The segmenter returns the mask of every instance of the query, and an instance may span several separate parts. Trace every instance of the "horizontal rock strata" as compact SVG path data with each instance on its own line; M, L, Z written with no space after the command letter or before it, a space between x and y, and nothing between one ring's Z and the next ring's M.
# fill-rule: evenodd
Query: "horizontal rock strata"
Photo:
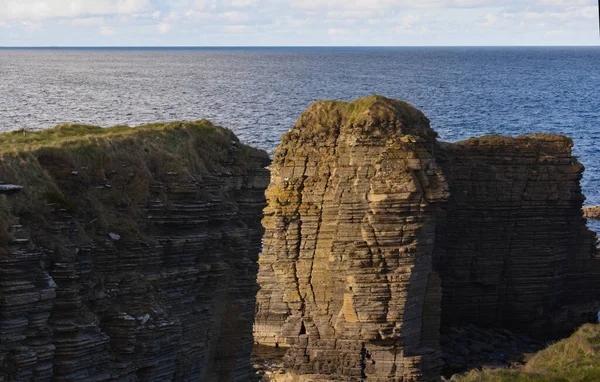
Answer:
M600 292L595 281L584 287L578 280L588 274L596 279L599 261L593 258L595 235L587 229L581 211L583 199L579 182L584 169L571 154L572 140L563 136L537 134L515 138L491 136L469 140L455 144L443 144L438 153L438 161L443 168L452 196L445 207L446 218L438 228L438 246L441 250L436 266L441 275L444 294L442 313L444 326L456 326L470 323L525 330L548 331L565 325L565 320L572 320L574 325L587 322L588 317L574 317L584 312L566 308L566 304L595 300Z
M260 221L265 204L264 191L268 183L267 154L241 145L231 132L205 122L159 125L128 129L117 128L100 131L91 127L63 126L40 133L28 133L23 143L19 133L0 136L0 140L13 140L14 152L3 152L0 167L0 179L24 186L18 193L0 196L1 225L0 282L0 381L247 381L249 376L258 253L260 249L262 232Z
M584 216L589 219L591 219L600 220L600 206L592 206L588 207L583 207Z
M442 375L448 378L479 368L516 368L523 367L528 359L534 354L548 346L548 342L513 333L506 329L482 328L471 325L460 327L444 327L440 335L441 357L443 362ZM290 370L285 369L283 362L285 348L278 348L266 346L256 346L253 353L255 374L255 382L264 381L284 381L293 382L310 381L314 382L331 380L325 375L300 375Z
M463 327L444 327L441 336L442 357L444 364L442 372L445 376L450 377L455 374L479 368L514 368L524 366L528 357L547 347L547 342L540 341L521 335L517 335L505 329L480 328L473 325L468 325Z
M320 102L311 107L300 119L294 129L284 137L271 167L272 179L267 195L269 204L263 222L266 229L263 252L260 258L258 308L255 329L255 342L291 347L287 354L286 366L305 374L341 375L356 380L363 378L375 381L402 381L409 377L431 378L437 374L439 325L440 279L431 269L438 203L443 203L448 196L444 177L435 162L434 147L436 136L424 115L407 104L374 97L349 104L338 102Z
M317 102L303 114L275 152L264 220L264 248L259 260L257 311L254 329L255 342L264 346L288 347L284 363L287 372L274 380L344 380L391 381L438 380L441 366L439 329L474 324L544 331L571 327L590 319L600 307L599 262L595 257L594 234L587 230L581 211L583 198L579 184L583 168L571 155L572 140L564 137L544 134L516 138L486 137L455 144L438 143L425 115L407 104L378 96L351 102Z

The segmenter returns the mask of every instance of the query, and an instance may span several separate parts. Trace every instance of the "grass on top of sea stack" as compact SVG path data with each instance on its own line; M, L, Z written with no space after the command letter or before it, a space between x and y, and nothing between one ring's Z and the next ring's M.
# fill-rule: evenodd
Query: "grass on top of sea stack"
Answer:
M532 381L555 382L567 382L600 381L600 325L592 324L586 324L570 337L554 344L536 354L522 369L514 370L493 370L473 371L463 377L454 377L452 381L463 382L528 382Z

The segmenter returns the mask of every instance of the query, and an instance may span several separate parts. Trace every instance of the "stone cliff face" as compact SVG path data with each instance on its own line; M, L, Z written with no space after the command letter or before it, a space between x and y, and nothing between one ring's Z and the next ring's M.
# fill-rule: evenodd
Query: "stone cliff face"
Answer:
M591 219L600 220L600 206L591 206L589 207L584 207L583 211L586 218Z
M258 310L255 327L255 340L262 344L277 344L291 347L287 354L288 364L305 374L335 374L372 380L399 380L408 375L436 375L439 323L440 279L432 270L432 262L437 210L448 195L446 183L434 156L435 134L424 115L410 106L400 102L371 98L350 104L324 102L315 104L302 116L293 130L285 136L272 165L272 181L267 193L269 203L263 223L266 229L263 254L260 259Z
M491 136L469 140L455 144L443 144L438 157L449 185L451 196L445 208L446 217L438 227L439 254L437 268L441 275L444 294L442 313L444 325L453 326L471 323L540 332L559 330L566 322L585 323L594 311L587 303L596 302L600 296L598 280L600 262L594 256L595 235L587 229L581 210L584 199L579 185L584 169L571 154L572 140L563 136L537 134L515 138Z
M544 135L516 138L488 137L456 144L439 144L426 116L407 104L377 96L350 102L318 102L302 115L275 153L263 224L266 230L263 251L259 259L257 313L254 328L255 341L262 345L289 347L284 363L291 372L281 380L327 380L331 379L381 381L434 380L439 379L439 326L475 324L546 330L557 325L575 325L585 321L600 307L597 284L600 274L593 244L594 235L587 230L581 212L583 198L579 184L583 168L571 155L572 141L564 137ZM576 291L589 282L585 292Z
M252 326L255 303L257 260L262 232L260 222L268 178L266 153L241 145L231 132L203 122L102 130L78 126L64 126L40 133L12 133L0 138L5 149L0 166L0 180L25 186L22 190L0 196L2 252L0 256L0 381L248 381L252 343Z

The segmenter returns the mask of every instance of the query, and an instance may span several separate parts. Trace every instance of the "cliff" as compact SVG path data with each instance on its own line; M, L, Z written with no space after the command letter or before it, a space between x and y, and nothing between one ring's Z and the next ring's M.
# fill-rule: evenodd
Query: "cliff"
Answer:
M425 115L408 104L380 97L371 97L351 102L318 102L306 111L275 152L263 224L265 228L264 247L259 262L257 313L254 328L255 341L260 345L288 347L284 362L289 373L277 380L352 380L385 381L437 380L443 363L440 354L440 329L473 324L540 332L571 328L593 318L599 307L600 261L595 258L594 234L588 231L581 211L583 198L579 184L584 167L571 155L572 141L565 137L544 134L515 138L491 136L455 144L439 143Z
M257 259L263 231L260 222L268 178L266 153L240 144L231 132L205 121L104 129L86 126L66 125L35 133L17 132L0 135L0 180L4 181L0 194L0 381L244 381L248 380L256 286Z
M565 322L583 323L595 318L595 308L588 306L589 301L596 303L600 297L600 261L595 258L595 234L587 229L581 210L584 199L580 185L584 168L572 155L573 141L567 137L545 134L536 134L516 138L493 136L472 139L454 144L442 144L442 149L438 151L438 161L444 170L452 197L444 208L445 218L438 227L438 255L436 267L441 274L444 293L442 308L442 318L446 327L471 323L541 333L564 329Z
M373 97L348 104L340 102L319 102L304 113L292 131L283 138L272 165L272 180L267 193L268 205L263 223L266 230L263 253L260 258L258 309L255 327L255 342L291 347L287 355L287 364L304 374L334 374L371 380L398 380L408 375L437 375L438 360L440 279L432 269L437 208L448 196L446 183L434 156L435 134L424 115L407 104Z

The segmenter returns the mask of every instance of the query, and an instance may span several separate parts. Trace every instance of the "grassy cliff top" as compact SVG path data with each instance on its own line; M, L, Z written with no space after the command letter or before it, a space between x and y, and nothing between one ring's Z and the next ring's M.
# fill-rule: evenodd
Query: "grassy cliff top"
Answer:
M384 143L388 139L393 139L405 136L412 136L432 142L438 135L430 127L429 121L423 113L408 103L376 95L348 102L340 101L318 101L312 105L301 115L293 129L282 138L283 143L295 142L300 143L308 142L313 143L330 143L340 138L349 140L357 139L364 144L369 143L373 144Z
M225 136L234 141L238 141L234 134L228 130L214 125L205 119L201 121L161 123L149 124L137 127L119 126L104 128L97 126L74 124L63 124L52 128L34 131L19 130L0 134L0 153L31 151L44 147L58 147L70 144L83 143L98 139L108 139L132 137L137 135L141 137L151 135L157 137L167 135L179 130L186 130L201 134L210 135L217 134Z
M374 118L385 118L394 117L402 121L415 123L422 122L427 119L422 112L407 102L378 95L367 96L350 102L338 101L318 101L310 108L337 109L344 114L345 118L351 122L357 123Z
M462 382L523 382L538 381L542 382L561 381L567 382L586 381L600 381L600 325L588 324L583 326L570 337L554 344L537 354L520 370L492 370L474 371L463 377L453 378L453 381Z
M39 242L44 237L50 246L57 246L64 238L50 235L56 216L69 215L83 225L80 230L81 242L88 242L99 232L109 230L129 238L141 236L137 221L143 216L143 208L148 200L158 198L167 206L170 202L165 191L169 184L202 184L206 179L223 174L242 175L248 170L262 169L270 162L266 152L240 144L238 138L229 130L202 120L193 122L180 122L153 124L132 128L125 126L108 128L69 124L35 132L18 131L0 134L0 182L23 186L22 190L11 195L0 194L0 253L13 239L9 227L19 223L28 228L28 236Z

